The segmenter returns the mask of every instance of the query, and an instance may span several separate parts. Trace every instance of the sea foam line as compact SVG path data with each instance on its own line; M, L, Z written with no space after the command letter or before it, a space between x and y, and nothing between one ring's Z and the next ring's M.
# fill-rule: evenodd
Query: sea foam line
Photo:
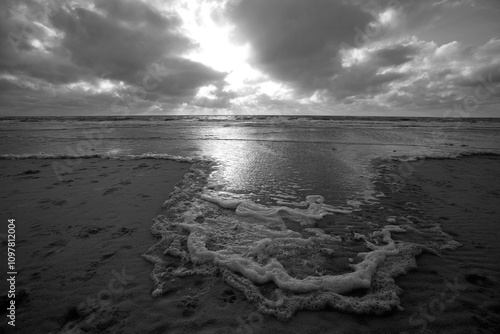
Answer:
M167 154L153 153L149 152L140 154L118 154L106 153L84 154L49 154L41 152L36 154L6 154L0 155L0 160L13 160L36 159L89 159L94 158L116 160L134 160L147 159L170 160L180 162L194 163L204 161L210 161L208 158L195 156L180 156Z

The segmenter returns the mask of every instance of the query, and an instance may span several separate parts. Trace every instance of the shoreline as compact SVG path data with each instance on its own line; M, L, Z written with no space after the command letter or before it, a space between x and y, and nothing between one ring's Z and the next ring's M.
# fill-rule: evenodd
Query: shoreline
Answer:
M160 206L171 194L175 184L185 176L191 164L161 160L114 160L86 159L62 182L57 179L50 165L55 160L35 159L5 161L1 169L2 183L11 182L2 191L3 206L9 205L10 211L2 215L18 216L18 265L25 267L18 274L18 289L26 288L26 293L19 303L16 333L64 333L78 325L82 332L113 333L167 333L208 332L233 333L242 328L250 329L254 333L313 333L328 332L335 324L336 331L347 333L376 333L463 332L492 333L500 327L498 293L500 285L500 269L496 261L499 256L499 210L495 208L500 192L497 185L500 156L481 155L456 159L429 159L415 164L413 173L403 176L404 187L393 187L394 178L383 178L397 172L401 162L388 162L375 186L388 196L379 198L380 202L352 214L331 216L337 229L361 220L387 224L387 219L394 216L397 224L409 215L441 224L441 228L464 246L455 250L443 251L441 256L425 253L417 257L418 268L396 278L396 284L402 288L400 297L403 310L379 316L350 314L328 310L316 311L299 311L286 324L269 315L260 315L241 293L220 280L213 284L202 276L173 281L171 293L152 299L153 282L148 278L153 266L140 256L156 242L150 231L152 219L163 212Z

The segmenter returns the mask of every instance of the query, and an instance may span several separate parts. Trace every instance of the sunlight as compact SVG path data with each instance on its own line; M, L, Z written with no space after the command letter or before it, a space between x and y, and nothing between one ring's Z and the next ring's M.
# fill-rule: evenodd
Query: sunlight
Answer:
M196 98L205 98L210 99L212 100L217 98L217 97L214 93L217 89L217 87L213 85L210 85L206 86L200 87L198 93L197 92Z
M99 92L99 93L112 91L115 87L115 83L114 85L110 80L101 80L98 85L97 92Z
M260 71L252 67L249 62L251 48L249 44L237 44L230 39L234 28L235 27L221 16L225 6L224 2L210 1L197 2L182 0L175 9L182 19L183 23L182 31L199 46L184 57L203 64L219 71L227 73L225 80L227 84L224 88L224 92L237 92L245 95L255 93L256 83L262 83L257 86L259 93L276 97L286 95L276 83L268 81L267 77ZM198 93L198 97L216 98L213 94L214 90L203 86Z
M276 99L285 99L290 97L291 91L290 89L283 84L272 81L266 81L268 82L261 83L259 86L259 93L268 95L268 96L273 98Z
M196 50L186 55L188 59L202 63L219 71L224 72L230 72L244 68L249 54L249 49L248 45L237 45L230 42L230 37L233 26L226 22L216 19L218 13L223 10L222 4L215 2L204 1L200 3L192 1L184 1L181 6L177 9L183 23L182 29L185 30L187 36L194 40L199 46Z

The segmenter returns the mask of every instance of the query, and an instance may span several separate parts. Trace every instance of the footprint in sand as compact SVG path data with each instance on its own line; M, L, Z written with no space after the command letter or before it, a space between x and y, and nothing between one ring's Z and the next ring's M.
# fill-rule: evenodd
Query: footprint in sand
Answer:
M228 304L232 304L236 302L237 298L235 294L232 290L226 289L218 298L217 304L222 307L224 307L228 305Z
M40 170L26 170L28 171L24 171L23 173L17 174L20 175L30 175L39 174L40 172Z
M148 167L149 167L149 165L145 163L143 163L139 165L138 166L133 168L134 170L137 169Z
M48 249L44 256L45 257L61 252L66 246L68 242L68 241L63 239L59 239L45 246L45 249Z
M108 189L102 194L105 195L111 194L119 190L120 188L113 187Z
M184 308L182 315L184 317L188 317L194 314L196 310L198 305L198 300L194 297L190 296L186 296L181 299L179 304L178 305L179 307Z
M55 206L62 206L68 203L67 202L66 200L57 200L47 199L43 199L38 201L39 204L49 204L49 203ZM42 205L41 207L43 208L47 208L47 206Z
M82 280L86 281L91 279L91 278L95 276L96 273L98 268L102 265L107 262L107 260L114 256L117 252L118 251L113 251L102 255L99 261L94 261L90 262L86 269L84 273L74 279L75 280Z
M88 226L84 226L75 236L75 238L79 238L79 239L83 238L87 238L91 236L91 235L95 235L105 229L103 228L95 225L92 225Z
M470 273L465 276L465 280L471 284L478 286L491 286L495 285L487 276L479 273Z
M112 237L115 238L121 237L126 235L130 235L134 233L137 229L138 228L130 228L122 227L116 232L112 233Z
M108 259L113 256L118 252L115 251L113 252L107 253L101 256L101 260L105 260Z
M86 281L92 278L96 273L96 271L99 266L99 262L98 261L94 261L90 263L88 267L85 271L79 278L85 281Z

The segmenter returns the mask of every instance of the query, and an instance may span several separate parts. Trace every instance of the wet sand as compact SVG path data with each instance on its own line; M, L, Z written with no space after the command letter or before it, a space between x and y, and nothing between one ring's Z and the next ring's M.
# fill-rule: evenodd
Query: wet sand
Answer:
M190 164L161 160L144 160L126 161L93 159L71 160L48 160L29 159L25 160L2 160L0 166L2 221L2 270L5 271L7 259L6 248L7 219L16 219L16 267L18 274L16 278L17 304L15 329L8 325L4 306L0 327L10 333L57 333L65 326L69 327L74 323L79 323L90 332L100 332L112 327L118 315L125 316L132 320L140 315L136 311L141 302L150 303L151 286L148 275L152 267L141 256L155 241L149 230L154 217L161 213L161 206L175 185L190 168ZM53 167L53 163L72 168L72 173L62 174L62 179L58 179ZM7 302L5 280L2 280L2 303Z
M191 276L172 281L169 292L158 298L150 297L153 285L148 276L153 266L140 256L156 241L150 232L151 220L162 212L161 205L189 168L189 164L157 160L123 161L91 159L84 160L60 181L56 178L51 165L54 160L2 160L0 171L1 182L2 220L16 218L17 283L18 297L15 331L7 327L5 313L0 324L10 333L315 333L496 333L500 328L500 241L500 158L492 156L476 156L453 160L425 160L407 164L396 162L385 165L375 186L386 194L378 203L348 215L337 215L327 218L339 231L357 221L362 220L384 225L391 216L397 224L410 215L423 221L436 221L463 246L455 250L444 251L441 256L425 253L417 258L418 268L395 280L402 289L400 296L402 309L382 316L349 314L328 310L314 312L300 311L286 323L256 312L256 308L245 299L242 293L228 286L221 280L199 276ZM399 174L399 184L391 184L394 180L391 174ZM2 258L6 259L6 247L2 247Z

